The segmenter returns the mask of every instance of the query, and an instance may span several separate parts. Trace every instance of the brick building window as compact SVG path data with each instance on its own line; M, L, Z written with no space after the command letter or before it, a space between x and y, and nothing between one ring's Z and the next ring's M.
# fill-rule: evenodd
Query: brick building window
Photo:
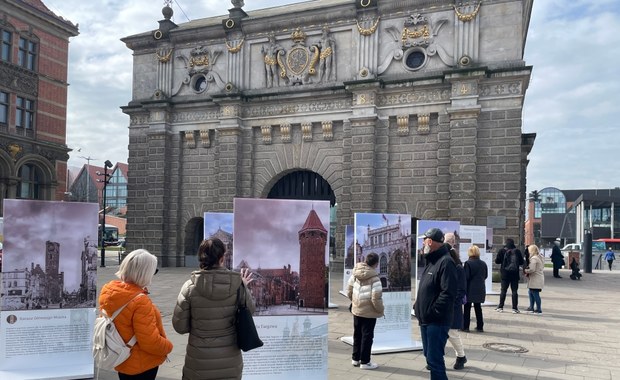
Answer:
M5 132L8 125L9 103L9 94L5 92L0 91L0 130Z
M18 60L18 65L28 69L34 71L36 66L37 44L34 42L23 37L20 37L19 41Z
M18 134L29 137L34 137L34 101L26 98L21 97L17 97L16 108L16 129Z
M18 198L27 199L41 199L42 193L41 188L43 177L41 169L33 164L26 164L20 167L18 176L20 177L21 181L18 186L18 193L17 191Z
M11 62L12 38L12 34L10 31L0 28L0 36L1 40L0 53L0 58L2 61Z

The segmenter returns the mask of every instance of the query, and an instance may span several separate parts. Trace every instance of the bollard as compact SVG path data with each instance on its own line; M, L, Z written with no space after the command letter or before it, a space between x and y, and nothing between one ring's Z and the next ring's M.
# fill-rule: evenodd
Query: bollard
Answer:
M587 273L592 273L592 234L590 231L586 230L584 238L583 251L584 249L584 272Z

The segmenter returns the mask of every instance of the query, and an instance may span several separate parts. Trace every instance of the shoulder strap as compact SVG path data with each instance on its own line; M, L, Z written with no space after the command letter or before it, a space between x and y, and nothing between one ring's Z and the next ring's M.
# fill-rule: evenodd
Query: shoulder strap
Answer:
M140 292L120 308L114 312L110 318L113 321L122 311L125 307L135 299L145 294L141 292ZM107 315L107 314L103 308L102 311L103 312Z
M244 288L243 300L243 307L247 307L247 301L245 295L246 290L243 281L240 286L237 290L237 300L236 304L239 306L242 306L240 303L240 298L241 300L240 293L241 288Z

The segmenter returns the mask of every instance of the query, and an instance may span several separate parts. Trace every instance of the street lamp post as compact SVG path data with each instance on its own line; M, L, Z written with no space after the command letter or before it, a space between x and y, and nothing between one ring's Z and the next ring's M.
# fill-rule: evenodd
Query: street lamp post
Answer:
M97 181L103 181L103 209L102 226L100 236L100 241L102 246L101 251L101 267L105 267L105 243L104 239L105 235L106 219L106 188L109 181L109 177L111 176L107 173L108 169L113 167L112 163L107 159L104 164L104 173L97 172L98 176L103 176L103 180L99 179Z

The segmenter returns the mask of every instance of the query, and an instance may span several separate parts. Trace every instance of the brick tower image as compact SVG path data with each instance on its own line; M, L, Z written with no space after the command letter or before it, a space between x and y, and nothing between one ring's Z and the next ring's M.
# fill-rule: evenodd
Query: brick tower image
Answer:
M47 278L47 298L50 303L60 303L62 296L62 292L64 285L64 273L59 272L60 249L60 245L58 242L46 241L46 263L45 270Z
M299 305L304 307L317 308L324 308L326 303L324 290L325 276L325 250L327 242L327 232L317 214L313 208L309 214L302 228L298 233L300 248L300 278Z

